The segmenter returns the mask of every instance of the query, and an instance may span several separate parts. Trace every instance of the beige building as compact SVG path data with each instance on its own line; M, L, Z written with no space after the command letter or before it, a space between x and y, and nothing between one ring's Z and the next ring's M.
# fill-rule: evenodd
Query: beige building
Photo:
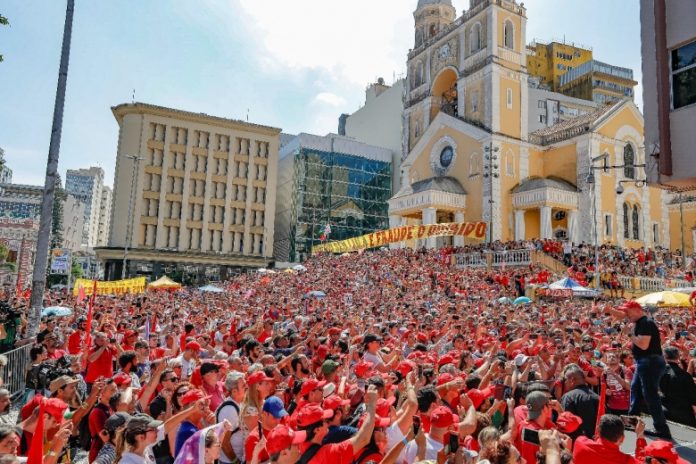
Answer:
M112 199L112 191L110 187L104 186L101 193L101 199L99 211L98 233L97 238L97 246L106 246L108 242L108 238L110 227Z
M694 148L696 144L696 54L696 1L640 0L642 52L643 95L644 103L646 152L651 155L647 168L648 182L674 187L681 190L696 189L696 163L694 159ZM689 229L687 236L692 235Z
M63 247L75 251L80 251L81 249L85 218L84 215L85 206L73 195L67 193L63 206Z
M124 247L128 247L128 275L139 273L150 274L154 277L167 273L175 276L179 273L212 279L225 277L229 271L243 267L263 267L272 260L276 183L280 129L224 118L141 103L116 105L112 110L120 129L115 173L112 215L108 247L97 249L98 258L106 261L105 275L108 280L121 277Z
M104 172L102 168L94 166L86 169L67 170L65 191L74 196L84 205L84 227L82 239L82 245L86 248L94 248L98 243L99 220L104 178Z

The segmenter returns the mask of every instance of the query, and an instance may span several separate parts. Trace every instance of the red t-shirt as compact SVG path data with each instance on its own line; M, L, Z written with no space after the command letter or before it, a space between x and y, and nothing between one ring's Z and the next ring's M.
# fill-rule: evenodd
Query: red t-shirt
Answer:
M150 350L149 359L151 361L157 360L163 358L167 350L166 349L161 347L158 347Z
M334 444L323 445L307 464L324 464L328 463L335 464L352 464L354 455L352 444L349 440ZM309 447L311 443L306 443L300 446L303 454Z
M113 360L117 353L116 348L110 347L106 347L95 362L88 362L85 377L85 382L90 383L94 383L99 377L108 378L113 377ZM100 349L96 347L90 351L90 356Z
M99 435L99 432L104 429L104 425L109 415L102 406L94 407L90 413L88 419L89 430L92 437L93 437L89 454L89 462L93 462L96 458L103 445L103 443Z
M259 441L259 434L258 427L254 427L254 428L250 433L245 442L244 445L245 456L252 457L255 448ZM259 453L259 462L264 462L269 461L270 457L264 447L264 449ZM263 429L263 434L266 438L270 432L269 430Z
M596 441L590 439L581 435L574 443L573 460L574 464L595 464L599 462L609 464L636 464L644 462L622 452L617 444L611 442L600 438ZM641 455L646 444L645 438L636 440L636 455Z
M85 335L83 331L76 331L72 333L68 339L68 351L71 355L75 355L80 353L82 349L82 343Z
M63 350L61 349L57 349L52 352L54 353L48 353L47 358L51 360L57 360L63 357L67 353Z

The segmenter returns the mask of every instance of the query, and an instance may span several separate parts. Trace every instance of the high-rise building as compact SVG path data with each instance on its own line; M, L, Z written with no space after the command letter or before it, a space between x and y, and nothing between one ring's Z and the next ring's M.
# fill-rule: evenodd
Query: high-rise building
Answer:
M331 134L324 137L301 133L291 142L284 145L280 152L279 173L275 222L275 256L278 261L303 261L311 252L311 248L321 243L321 236L330 230L325 240L341 240L388 228L387 201L392 193L392 150L359 142L347 137Z
M642 52L643 95L645 119L645 137L646 149L651 156L647 174L650 182L681 190L696 190L696 159L694 152L696 145L696 130L694 130L696 118L696 1L641 0L640 5ZM692 223L687 231L690 237Z
M106 261L105 275L109 279L120 278L127 245L128 268L125 275L146 274L155 277L167 273L175 278L224 279L227 274L246 267L264 267L272 261L277 165L280 129L241 121L141 103L116 105L112 110L120 129L114 184L112 214L108 246L96 250L99 258Z
M6 217L20 219L30 219L39 220L41 213L41 206L43 191L43 187L30 185L18 184L2 184L0 187L0 217Z
M82 241L85 217L84 211L85 207L76 197L70 194L66 194L63 206L63 248L67 248L74 252L82 250Z
M84 247L91 248L97 246L98 239L100 208L104 178L104 172L102 168L98 167L91 167L87 169L67 170L65 192L76 197L85 207L85 217L82 243Z
M541 86L553 91L572 97L593 101L599 104L611 104L625 98L634 98L633 88L638 84L633 78L633 73L631 69L615 66L595 60L592 50L580 47L573 44L555 42L547 43L534 42L526 47L528 73L533 77L538 78Z
M109 234L111 217L112 195L111 187L105 186L102 188L99 215L99 222L98 229L97 246L106 246L108 242L108 238Z

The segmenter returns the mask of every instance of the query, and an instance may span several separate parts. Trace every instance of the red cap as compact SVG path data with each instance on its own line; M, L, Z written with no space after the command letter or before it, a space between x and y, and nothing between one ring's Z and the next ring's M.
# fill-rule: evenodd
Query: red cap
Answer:
M350 400L347 399L345 400L338 396L339 395L331 395L324 399L322 405L324 409L329 409L334 411L340 407L346 406L350 405Z
M673 443L661 440L657 440L650 443L644 450L645 457L651 457L665 459L671 464L688 464L688 461L680 457L674 449Z
M454 362L455 359L451 356L448 354L443 356L438 360L437 366L440 367L446 364L450 364Z
M44 412L50 414L57 422L61 423L63 420L65 411L68 409L68 405L62 400L58 398L53 398L47 399L43 399L44 408Z
M446 372L441 374L440 374L437 379L437 386L440 386L453 381L455 377L451 374Z
M121 373L116 374L113 378L114 383L119 387L128 386L131 384L132 380L131 376L128 374L124 372L119 372Z
M476 358L478 359L474 360L474 366L478 368L479 367L481 367L484 363L486 361L482 358Z
M273 379L267 376L266 375L264 371L260 370L255 372L247 377L247 383L249 386L257 384L266 381L273 381Z
M334 335L339 334L341 333L341 329L337 327L332 327L328 330L328 334L330 335Z
M307 436L305 431L295 431L284 425L278 425L272 429L270 433L266 437L266 452L270 455L277 454L293 445L304 443L306 440Z
M483 390L475 389L469 390L466 394L471 400L475 409L478 409L481 405L487 398L491 396L492 392L492 388L487 388Z
M319 381L313 378L305 380L302 385L300 393L300 396L304 396L317 389L322 388L328 383L325 381Z
M366 361L361 361L354 366L354 370L357 377L361 378L365 378L370 374L373 363Z
M318 405L309 403L305 405L298 411L296 419L297 419L297 424L302 427L307 427L324 419L328 419L334 416L334 411L330 409L322 409L322 407Z
M201 351L201 346L198 342L194 341L190 341L185 345L185 349L191 350L194 351Z
M399 363L399 364L396 369L402 376L403 377L405 377L412 371L416 368L416 364L415 363L411 361L406 360Z
M377 401L376 406L376 415L384 417L389 417L390 408L394 404L396 400L396 396L392 396L387 399L381 398Z
M428 340L427 336L426 334L422 332L418 332L417 335L417 341L422 342L427 342Z
M638 309L642 310L643 309L641 305L636 301L632 300L628 300L630 301L627 301L618 308L621 311L625 311L633 309Z
M201 390L195 389L191 389L182 396L179 403L183 406L193 403L201 399L208 398Z
M137 336L138 334L135 330L129 329L130 330L126 330L124 334L124 339L126 339L133 336Z
M388 427L391 423L391 419L388 417L382 417L376 414L375 419L375 427ZM365 414L361 415L361 416L358 423L358 428L362 427L363 423L364 423L368 416L366 412Z
M449 408L443 406L439 406L430 414L431 426L439 428L448 428L450 427L459 420L458 416L454 415Z
M412 330L405 330L401 337L403 341L404 340L408 338L408 337L412 332Z
M562 433L569 434L575 432L580 426L583 422L581 418L575 415L570 412L562 412L558 417L556 423L558 428Z

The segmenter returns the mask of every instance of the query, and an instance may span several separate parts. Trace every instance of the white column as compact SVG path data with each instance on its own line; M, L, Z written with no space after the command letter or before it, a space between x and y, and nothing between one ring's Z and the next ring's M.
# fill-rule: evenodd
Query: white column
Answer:
M463 223L464 221L464 212L462 211L457 211L454 215L454 219L456 223ZM453 242L454 246L456 247L460 247L464 246L464 237L462 236L455 236Z
M571 243L576 244L580 243L579 232L579 228L578 213L575 209L568 212L568 236Z
M437 211L434 207L431 207L423 209L422 214L422 224L427 225L436 223L437 215ZM426 238L426 246L428 249L432 249L436 247L436 238Z
M553 233L552 228L552 218L551 214L552 210L550 206L542 206L540 209L541 235L541 239L548 239L552 238Z
M399 227L401 224L401 216L397 215L390 215L389 218L389 228L391 229ZM401 248L402 244L403 243L396 242L398 243L393 243L389 244L389 248L392 249L396 249Z
M517 241L521 241L525 240L526 233L525 226L525 210L515 210L515 223L514 221L515 239Z

